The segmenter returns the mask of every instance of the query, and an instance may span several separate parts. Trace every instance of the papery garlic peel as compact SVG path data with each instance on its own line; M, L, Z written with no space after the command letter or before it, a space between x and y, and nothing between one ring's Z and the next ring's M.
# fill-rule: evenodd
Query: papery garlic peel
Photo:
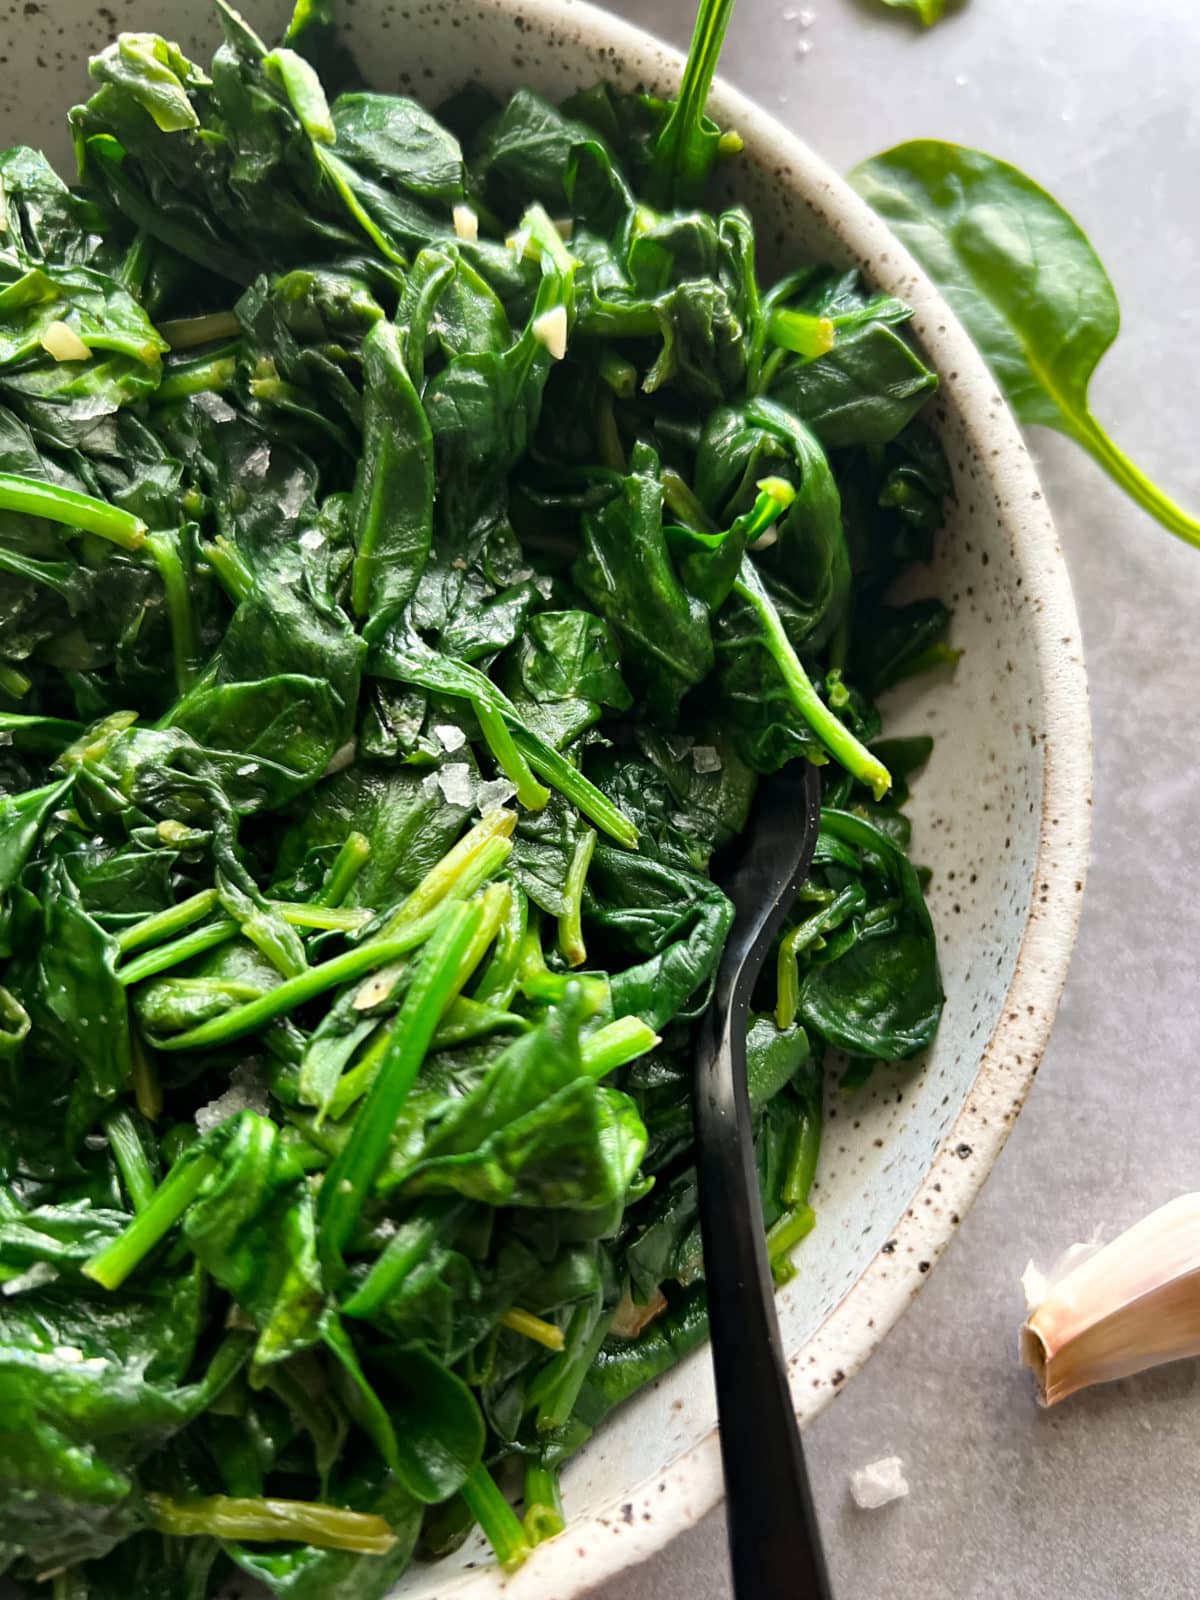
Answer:
M1084 1387L1125 1377L1159 1364L1200 1354L1200 1194L1189 1194L1167 1203L1075 1267L1053 1285L1020 1329L1021 1362L1034 1371L1040 1404L1051 1406Z

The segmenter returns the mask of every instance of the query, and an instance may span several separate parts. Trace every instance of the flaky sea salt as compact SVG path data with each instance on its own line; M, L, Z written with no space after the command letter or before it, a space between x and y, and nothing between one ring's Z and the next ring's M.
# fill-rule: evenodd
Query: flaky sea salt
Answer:
M694 769L699 774L712 774L722 769L722 761L719 753L715 747L707 745L695 745L691 751L691 757Z
M903 1474L903 1460L897 1456L889 1456L878 1460L850 1474L850 1488L852 1497L859 1509L874 1510L909 1494L909 1486Z
M205 390L193 395L193 402L215 422L223 424L235 420L237 412L217 394L210 390Z
M243 464L243 471L247 474L260 477L265 475L270 465L270 445L264 441L257 445L245 458Z
M466 742L466 735L461 728L455 725L435 725L432 731L444 750L448 753L452 753L462 748Z
M316 529L307 529L300 537L298 542L302 548L314 551L323 547L326 542L325 536Z
M249 1109L264 1115L268 1112L267 1090L260 1066L252 1062L236 1067L231 1076L229 1087L219 1096L196 1110L194 1119L199 1132L204 1135L242 1111Z
M478 810L483 814L502 806L517 793L516 785L506 778L498 778L480 784L476 792L475 801Z
M439 769L436 780L446 802L453 805L472 806L475 798L475 785L470 766L466 763L451 763Z

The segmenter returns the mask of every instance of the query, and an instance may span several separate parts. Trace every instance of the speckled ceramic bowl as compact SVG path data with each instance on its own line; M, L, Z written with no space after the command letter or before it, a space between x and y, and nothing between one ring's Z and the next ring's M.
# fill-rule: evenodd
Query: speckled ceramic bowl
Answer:
M942 300L887 230L821 160L743 96L718 85L709 108L746 141L730 187L754 211L765 251L789 262L811 257L859 263L870 281L913 305L915 337L944 382L935 410L954 472L956 500L934 567L920 582L954 606L954 642L965 652L952 678L922 680L893 707L889 732L932 732L937 744L913 803L917 859L929 862L948 1002L936 1048L924 1063L879 1072L865 1093L831 1102L816 1191L819 1226L802 1248L802 1272L778 1299L797 1413L813 1418L869 1355L924 1282L998 1154L1037 1070L1066 972L1079 914L1087 850L1090 767L1086 687L1075 608L1054 529L1022 440L981 360ZM569 1531L504 1580L476 1542L435 1568L414 1568L400 1590L415 1600L479 1600L504 1592L513 1600L567 1600L665 1543L718 1501L721 1480L708 1356L702 1351L616 1415L565 1473ZM351 46L376 83L432 100L474 75L500 93L528 84L555 98L600 77L672 93L683 60L642 32L576 0L341 0ZM215 31L197 0L123 0L118 11L84 0L6 0L5 142L40 143L67 161L61 112L85 90L85 59L121 26L153 28L207 53ZM242 1L266 34L284 18L281 0Z

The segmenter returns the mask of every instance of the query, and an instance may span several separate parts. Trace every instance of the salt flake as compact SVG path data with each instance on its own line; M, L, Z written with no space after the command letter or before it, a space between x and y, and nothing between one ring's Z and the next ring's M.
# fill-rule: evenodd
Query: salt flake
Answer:
M448 753L452 753L462 748L466 742L466 735L461 728L454 725L436 725L432 731L444 750Z
M889 1456L878 1460L851 1474L850 1483L851 1494L857 1506L865 1510L874 1510L909 1494L909 1486L903 1474L903 1460L897 1456Z
M475 786L470 766L465 763L451 763L439 769L437 776L437 783L447 804L470 806L475 802Z
M264 1116L268 1110L268 1100L265 1082L259 1064L251 1062L236 1067L231 1076L229 1087L219 1096L196 1110L194 1119L199 1132L204 1135L244 1110L252 1110Z
M716 748L709 745L698 745L692 747L691 756L694 769L699 774L708 774L718 772L722 767L722 759Z

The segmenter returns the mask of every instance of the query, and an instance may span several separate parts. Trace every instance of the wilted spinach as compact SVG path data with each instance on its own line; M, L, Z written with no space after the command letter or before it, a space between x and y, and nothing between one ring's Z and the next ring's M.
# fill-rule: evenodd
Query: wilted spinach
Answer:
M85 187L70 191L31 150L0 155L0 1398L0 1562L24 1582L62 1568L62 1592L204 1600L239 1567L282 1597L383 1596L417 1548L445 1550L477 1520L507 1565L563 1526L557 1468L609 1409L700 1342L705 1325L689 1099L691 1023L705 1007L732 917L718 869L749 819L757 778L796 758L825 765L827 807L817 856L756 1002L748 1048L757 1158L776 1274L809 1228L827 1050L849 1051L859 1073L928 1045L942 1005L934 938L897 802L926 745L876 742L880 688L951 654L940 601L889 602L891 580L929 556L949 478L919 411L936 381L904 338L905 306L815 266L760 288L749 216L703 208L709 171L739 149L704 113L730 0L702 4L679 103L597 87L556 108L528 89L501 105L467 92L438 113L361 87L325 0L301 0L277 49L218 0L225 38L208 70L154 34L124 34L92 62L95 93L71 114ZM523 1521L492 1477L504 1462L525 1466Z

